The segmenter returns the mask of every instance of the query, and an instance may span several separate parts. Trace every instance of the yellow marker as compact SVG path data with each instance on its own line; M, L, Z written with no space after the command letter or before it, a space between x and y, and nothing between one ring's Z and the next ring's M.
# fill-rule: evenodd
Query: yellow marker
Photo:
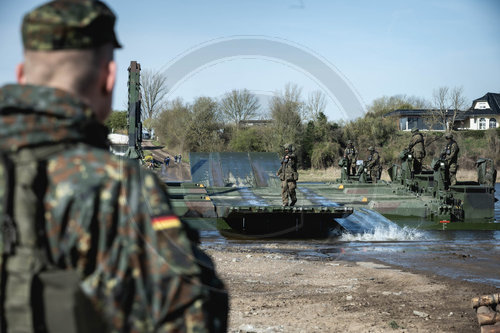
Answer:
M203 188L204 186L204 184L199 184L199 187Z
M342 184L340 185L339 185L338 189L344 189L344 185Z
M368 201L367 197L363 197L362 200L362 202L367 202Z
M176 228L180 227L181 223L177 216L171 215L169 216L164 216L156 217L152 219L152 225L154 230L162 230L172 228Z
M211 200L209 196L205 196L205 200Z

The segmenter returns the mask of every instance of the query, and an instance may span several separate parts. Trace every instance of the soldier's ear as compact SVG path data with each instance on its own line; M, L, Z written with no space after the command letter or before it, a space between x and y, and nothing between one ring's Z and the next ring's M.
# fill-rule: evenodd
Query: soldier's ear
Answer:
M116 79L116 67L117 69L116 63L113 59L107 64L106 69L106 75L105 79L104 86L105 91L108 95L112 93Z
M22 85L25 84L26 84L26 78L24 68L24 63L19 63L16 67L16 79L18 83Z

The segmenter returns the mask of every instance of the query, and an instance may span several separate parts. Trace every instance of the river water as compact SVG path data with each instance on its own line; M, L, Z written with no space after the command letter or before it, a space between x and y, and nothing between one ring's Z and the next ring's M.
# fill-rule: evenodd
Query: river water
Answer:
M344 234L339 237L334 237L326 239L290 240L268 240L256 241L232 240L224 238L216 231L201 231L202 241L202 246L207 247L247 248L257 251L293 253L300 257L313 260L324 258L329 260L376 261L405 268L422 271L462 280L487 284L500 288L500 231L426 231L407 228L400 228L385 218L379 217L376 224L380 226L363 234ZM495 185L497 200L495 207L495 220L500 223L500 182Z

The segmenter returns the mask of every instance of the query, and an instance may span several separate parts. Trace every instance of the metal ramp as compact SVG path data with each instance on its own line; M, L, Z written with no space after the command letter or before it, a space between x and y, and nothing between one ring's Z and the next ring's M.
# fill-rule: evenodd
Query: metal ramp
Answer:
M219 152L211 153L190 153L191 169L191 176L193 182L213 187L258 187L279 186L280 182L276 175L276 173L280 166L279 158L276 153L257 153L241 152L237 153Z

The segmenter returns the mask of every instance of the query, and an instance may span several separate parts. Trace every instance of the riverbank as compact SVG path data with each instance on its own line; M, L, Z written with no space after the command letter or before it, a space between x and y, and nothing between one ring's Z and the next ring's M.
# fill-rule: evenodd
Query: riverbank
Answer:
M334 181L341 178L341 169L338 167L331 167L324 169L311 169L299 170L299 181L304 182L325 182ZM473 169L463 169L459 168L457 175L457 181L477 181L477 170ZM382 173L381 179L386 181L390 181L389 175L385 167Z
M371 262L355 262L287 253L283 251L259 251L254 249L211 246L205 249L214 260L218 273L225 282L230 294L230 305L229 332L480 332L475 313L471 306L471 298L496 291L494 287L452 279ZM269 243L270 247L279 245Z

